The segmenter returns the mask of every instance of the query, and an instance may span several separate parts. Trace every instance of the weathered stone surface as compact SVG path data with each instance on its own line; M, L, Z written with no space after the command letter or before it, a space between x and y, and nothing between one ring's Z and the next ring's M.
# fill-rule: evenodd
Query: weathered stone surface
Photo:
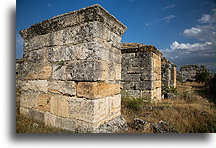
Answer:
M115 118L102 125L92 132L95 133L112 133L126 131L127 129L127 125L126 120L121 116L119 116Z
M48 60L51 62L57 62L57 63L62 61L66 61L73 60L75 59L74 46L54 46L56 47L49 48L48 53Z
M34 91L23 91L22 93L21 91L20 102L20 106L22 107L31 108L35 108L36 110L38 101L38 95L40 94L36 93L32 92Z
M77 11L67 13L33 25L29 28L22 30L20 33L24 40L24 58L22 66L22 71L19 70L22 82L18 86L22 86L21 103L22 113L37 120L43 121L47 125L70 130L74 132L94 132L99 126L104 125L110 120L113 129L105 129L110 132L117 131L122 125L122 119L116 120L121 115L120 111L121 107L120 83L121 77L121 53L120 49L121 36L127 28L122 24L99 5L94 5L89 7L81 9ZM116 121L112 121L114 118ZM103 131L105 130L103 126Z
M78 82L77 87L77 96L79 97L83 97L91 99L102 98L107 96L114 95L120 93L120 85L118 84L112 84L101 82Z
M47 93L48 89L48 84L47 80L28 80L30 81L25 81L22 83L23 87L22 85L21 89L26 91L29 90L35 91L38 92L42 92Z
M69 80L86 81L94 81L98 80L101 76L101 62L95 61L76 61L78 62L74 62L69 65L68 65L66 69L67 73L69 73L71 77L67 79L69 79Z
M28 108L20 107L19 110L21 115L23 115L27 117L28 117L29 111L29 109Z
M72 97L70 98L69 99L69 117L72 118L78 119L84 121L91 123L95 123L98 122L103 119L104 121L107 116L107 112L106 109L107 107L106 102L106 98L102 99L88 100L84 98L78 98Z
M37 109L41 111L50 111L50 107L51 101L50 103L51 97L51 95L49 94L40 94L38 97L38 104Z
M172 126L167 123L163 121L160 121L154 124L153 125L153 132L156 133L178 133L178 131L172 127Z
M29 109L29 112L28 116L33 119L35 120L44 122L44 118L45 118L44 112L41 112L33 109Z
M65 96L59 95L55 95L51 96L51 101L50 99L51 107L50 112L58 116L64 117L68 117L69 107L68 98L70 98Z
M204 72L202 71L207 71L207 70L206 66L202 65L182 65L179 72L180 73L179 76L181 73L182 80L181 80L182 82L191 81L196 81L196 77L198 74Z
M29 71L26 77L26 79L32 80L33 79L49 79L52 73L52 67L50 66L41 66L43 67L39 67L34 70L36 71Z
M66 70L66 66L61 63L57 64L54 64L53 66L52 73L52 77L51 78L55 80L65 80L71 75L67 75Z
M48 84L48 91L52 93L62 94L66 95L75 96L76 94L76 82L72 81L59 81L53 80L55 81L50 81Z
M161 73L162 87L170 87L170 86L175 88L176 86L176 66L165 58L164 56L162 59L161 57Z

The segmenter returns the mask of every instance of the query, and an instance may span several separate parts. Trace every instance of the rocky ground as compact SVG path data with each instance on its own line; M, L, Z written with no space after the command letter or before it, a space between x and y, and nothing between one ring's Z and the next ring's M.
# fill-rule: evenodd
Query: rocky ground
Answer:
M194 82L178 83L177 86L177 94L171 95L170 99L165 99L158 103L143 102L142 98L122 98L122 116L126 119L128 126L128 130L122 133L167 133L171 132L188 133L209 133L216 132L215 103L216 98L208 92L204 85L199 83ZM20 115L18 110L19 106L19 100L17 100L16 126L16 133L60 133L71 132L61 129L48 127L41 123L24 117ZM19 90L17 90L17 95L19 95Z

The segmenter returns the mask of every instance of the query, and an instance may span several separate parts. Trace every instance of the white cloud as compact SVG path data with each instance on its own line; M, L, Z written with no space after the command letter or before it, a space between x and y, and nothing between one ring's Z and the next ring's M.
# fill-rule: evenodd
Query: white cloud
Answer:
M200 23L208 23L211 18L211 15L206 14L202 14L204 15L198 20Z
M168 49L161 50L164 56L179 66L181 65L190 64L202 64L206 65L210 69L216 71L216 65L215 61L216 57L215 44L215 34L216 36L215 29L215 22L214 13L216 11L211 11L213 12L210 16L210 14L203 14L201 18L198 20L198 24L190 28L184 30L182 34L188 38L195 39L198 41L195 43L183 43L176 41L173 42Z
M177 5L174 4L169 5L164 7L165 10L171 8L173 8Z
M162 17L162 21L166 21L164 22L168 23L173 19L177 17L174 15L170 15L168 16L167 16L163 18Z
M190 37L196 36L200 34L202 31L202 29L200 28L193 27L189 29L185 29L183 33L185 36Z
M189 44L191 43L179 43L176 41L174 42L170 45L170 49L174 51L175 50L180 49L184 49L190 51L196 51L205 50L206 48L207 47L212 45L212 44L211 42L199 43Z

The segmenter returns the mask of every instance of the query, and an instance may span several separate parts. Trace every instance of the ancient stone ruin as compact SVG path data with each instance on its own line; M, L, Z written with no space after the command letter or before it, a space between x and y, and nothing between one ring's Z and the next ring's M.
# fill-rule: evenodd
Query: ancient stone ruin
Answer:
M77 132L115 132L126 129L126 123L124 119L121 115L121 89L125 90L131 95L137 97L145 97L151 101L157 101L161 99L161 54L154 46L130 43L121 44L121 37L128 28L120 22L99 5L93 5L88 7L53 17L51 19L43 21L33 25L29 28L19 31L24 40L24 59L17 63L17 86L21 89L20 102L20 113L26 116L43 122L47 125L61 128ZM175 66L170 72L169 84L175 86Z
M99 5L94 5L79 10L60 15L33 25L29 28L19 31L24 40L24 58L23 69L19 79L22 80L20 103L20 113L44 122L48 125L62 128L74 131L85 132L106 132L101 129L103 125L114 120L119 123L114 124L120 128L124 123L120 113L121 105L120 83L121 77L121 51L114 45L120 43L121 37L125 31L126 27Z
M180 71L178 73L178 80L183 82L190 81L196 81L196 76L204 71L208 71L207 70L206 66L202 65L183 65L180 67Z
M164 57L162 57L161 60L161 71L162 83L162 87L172 87L176 88L176 65L172 63Z
M128 43L127 44L123 44L121 51L122 51L122 82L123 88L130 96L139 97L144 97L152 101L157 101L161 99L161 58L162 54L153 46L144 45L140 44Z

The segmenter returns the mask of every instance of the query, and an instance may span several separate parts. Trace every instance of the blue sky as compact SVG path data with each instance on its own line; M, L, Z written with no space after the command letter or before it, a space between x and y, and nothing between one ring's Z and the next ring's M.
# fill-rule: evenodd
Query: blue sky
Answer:
M36 23L50 18L57 15L82 8L94 4L99 4L107 10L128 27L128 29L123 36L122 42L132 42L143 43L149 45L154 45L163 52L164 56L178 65L187 64L203 64L208 66L211 70L216 68L215 59L216 55L215 48L215 14L215 0L17 0L16 19L16 58L21 58L23 53L23 41L18 32L23 29L27 28Z

